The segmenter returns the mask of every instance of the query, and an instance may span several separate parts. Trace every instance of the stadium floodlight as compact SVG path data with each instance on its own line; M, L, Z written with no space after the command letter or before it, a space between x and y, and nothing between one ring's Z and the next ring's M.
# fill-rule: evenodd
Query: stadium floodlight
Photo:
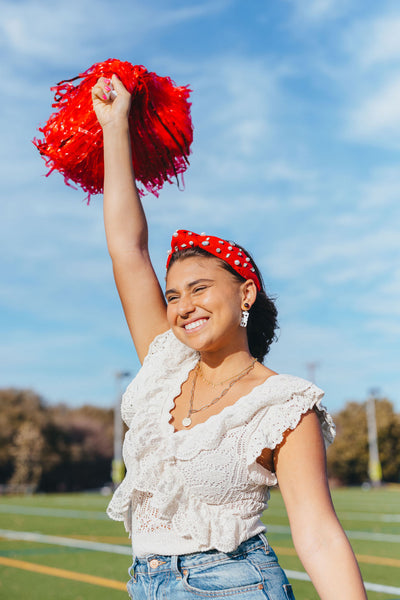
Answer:
M112 463L112 467L111 476L114 486L117 486L122 480L125 473L125 469L122 457L122 448L123 426L121 414L122 384L124 379L131 377L131 373L128 371L119 371L115 373L117 385L117 392L114 407L114 455Z
M382 470L379 458L376 418L375 405L375 398L379 390L375 389L371 389L369 395L366 405L369 449L369 476L372 486L380 486L382 479Z

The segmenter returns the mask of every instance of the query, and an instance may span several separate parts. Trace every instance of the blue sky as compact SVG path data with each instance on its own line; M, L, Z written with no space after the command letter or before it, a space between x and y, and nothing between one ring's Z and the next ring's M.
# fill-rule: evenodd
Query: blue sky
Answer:
M367 0L189 0L69 1L0 0L1 98L1 189L0 387L32 388L50 402L111 406L117 392L115 374L119 370L137 371L138 364L115 290L102 226L102 198L96 195L88 208L84 193L66 187L59 173L45 178L46 166L31 142L52 111L50 86L110 57L127 60L192 87L192 116L195 130L190 167L185 176L185 192L167 184L158 198L145 196L155 268L162 279L170 235L177 227L203 231L237 240L254 254L271 294L277 297L281 328L279 342L272 348L267 365L278 371L309 377L308 363L317 362L316 381L326 392L326 405L335 412L348 400L364 400L370 388L377 388L400 409L400 169L400 3L393 1L378 3Z

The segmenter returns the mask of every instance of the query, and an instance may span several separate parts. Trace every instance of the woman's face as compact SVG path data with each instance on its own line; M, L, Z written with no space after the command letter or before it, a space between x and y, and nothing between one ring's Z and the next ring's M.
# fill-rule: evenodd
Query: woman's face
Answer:
M167 310L168 321L177 338L190 347L199 351L216 351L221 349L225 346L233 346L243 339L244 329L240 327L240 323L244 290L246 284L242 284L231 274L222 267L219 260L212 257L191 257L176 261L168 271L166 288Z

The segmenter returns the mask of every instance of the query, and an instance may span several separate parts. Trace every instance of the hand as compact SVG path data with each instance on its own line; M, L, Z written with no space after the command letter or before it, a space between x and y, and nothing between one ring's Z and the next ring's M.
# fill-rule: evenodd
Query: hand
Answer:
M102 128L115 124L127 124L128 116L130 111L131 101L131 95L116 75L112 75L111 80L101 77L92 89L92 95L93 107L99 122ZM112 88L116 91L116 96L111 94Z

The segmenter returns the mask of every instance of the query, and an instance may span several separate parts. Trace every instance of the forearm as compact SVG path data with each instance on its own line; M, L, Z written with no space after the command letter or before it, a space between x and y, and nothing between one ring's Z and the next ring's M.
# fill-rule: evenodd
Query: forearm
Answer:
M319 595L322 600L366 600L366 595L358 565L350 544L342 528L339 523L333 522L324 527L319 526L315 533L305 532L301 535L295 535L294 539L297 552Z
M313 410L303 415L297 427L287 435L284 442L275 454L275 461L278 479L289 518L292 535L296 550L319 595L322 600L367 600L359 569L351 547L335 513L330 494L326 472L325 452L321 428L317 415Z
M105 174L104 175L104 221L108 248L112 258L130 253L147 251L148 232L146 219L140 198L136 187L132 163L129 130L127 119L126 122L112 123L103 128Z

